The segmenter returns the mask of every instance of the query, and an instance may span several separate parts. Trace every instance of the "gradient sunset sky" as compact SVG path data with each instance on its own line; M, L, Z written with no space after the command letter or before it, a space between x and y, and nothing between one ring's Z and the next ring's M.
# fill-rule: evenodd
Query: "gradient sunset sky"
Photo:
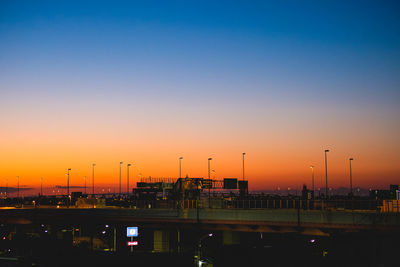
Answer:
M328 180L331 187L348 186L349 174L348 158L353 157L354 187L387 188L389 183L400 184L400 1L119 1L8 1L0 0L0 185L16 186L18 175L22 186L37 187L42 176L46 187L66 184L66 169L71 168L71 185L83 185L83 176L91 177L91 164L96 163L96 181L99 185L118 186L119 162L123 161L123 180L126 176L126 163L132 163L131 180L136 182L139 177L177 177L179 173L179 156L183 157L181 174L193 177L207 177L207 158L213 157L211 164L217 179L225 177L242 177L242 152L246 152L245 171L251 190L297 187L311 183L310 164L315 166L316 187L324 187L324 149L328 149Z

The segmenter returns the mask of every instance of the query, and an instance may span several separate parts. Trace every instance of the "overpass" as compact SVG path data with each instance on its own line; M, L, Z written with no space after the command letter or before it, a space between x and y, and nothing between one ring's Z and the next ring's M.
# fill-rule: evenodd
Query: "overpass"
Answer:
M202 201L187 201L183 203L164 201L132 201L128 207L104 206L99 202L91 208L71 206L44 206L26 205L18 207L0 207L0 225L8 230L7 239L13 240L13 234L24 233L33 236L39 236L44 240L57 240L65 244L59 248L68 246L79 247L86 241L92 251L108 251L113 255L132 255L132 250L127 245L127 241L133 241L126 236L126 227L135 226L139 229L139 236L134 239L137 243L136 252L165 254L192 255L199 261L224 247L233 249L238 245L245 250L262 244L259 257L264 257L265 253L275 253L271 247L281 249L277 255L285 255L284 251L289 247L299 257L311 247L317 250L320 256L331 250L333 255L337 253L356 253L358 248L362 247L362 252L369 256L364 262L378 262L382 259L387 259L392 256L400 233L400 212L384 212L390 209L382 209L372 203L361 202L323 201L302 202L298 200L240 201ZM60 243L50 243L49 247L58 247ZM241 253L242 250L226 254ZM20 240L19 245L25 245Z
M200 226L204 229L230 230L248 232L266 232L271 233L294 232L309 234L324 235L331 230L342 229L356 231L368 230L389 231L400 231L400 213L398 209L393 212L383 212L364 202L352 204L340 202L315 201L311 203L307 202L295 201L291 204L285 204L269 201L262 203L253 202L217 203L205 199L200 201L186 201L183 206L170 201L156 201L136 202L127 208L93 205L93 208L86 208L58 206L26 206L18 208L4 207L0 210L0 222L15 224L55 223L76 224L88 224L98 222L121 224L148 224L165 227L169 225L177 225L187 228L196 228Z

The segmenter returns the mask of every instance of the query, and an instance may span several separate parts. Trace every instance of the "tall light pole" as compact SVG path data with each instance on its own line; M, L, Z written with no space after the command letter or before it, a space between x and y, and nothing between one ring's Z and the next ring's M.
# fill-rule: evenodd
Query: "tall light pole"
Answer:
M211 184L209 184L208 185L209 204L209 208L211 204L210 203L210 192L211 186L212 188L212 182L210 176L210 165L212 158L208 158L208 180Z
M245 179L245 169L244 171L245 164L244 166L245 154L247 154L243 152L242 155L242 163L243 167L242 165L243 169L243 182Z
M352 198L353 193L352 184L352 167L351 163L354 159L353 158L349 158L349 164L350 170L349 168L350 172L350 195Z
M121 196L121 174L122 166L123 162L121 160L120 162L119 165L120 163L119 170L119 193Z
M19 198L19 183L20 177L19 176L15 177L17 178L17 198Z
M86 180L86 176L83 176L84 180L84 193L86 196L86 182L87 184Z
M6 189L5 194L7 199L8 191L8 179L4 179L6 180Z
M327 153L330 151L327 149L323 152L325 152L325 168L326 184L326 191L325 189L326 193L326 200L328 197L328 186L327 171Z
M43 187L42 186L43 182L43 178L41 176L40 180L41 184L40 193L41 197L43 194Z
M311 165L310 167L312 170L312 189L313 195L312 195L314 199L315 190L314 185L314 166Z
M67 171L67 196L69 199L69 177L71 169L72 168L68 168Z
M182 161L183 157L179 157L179 178L183 178L181 177Z
M132 164L127 164L127 195L129 195L129 168L131 165Z
M210 161L211 163L212 158L208 158L208 179L210 179Z
M94 197L95 191L94 187L95 189L94 182L94 171L96 164L92 164L92 194L93 196L91 197Z

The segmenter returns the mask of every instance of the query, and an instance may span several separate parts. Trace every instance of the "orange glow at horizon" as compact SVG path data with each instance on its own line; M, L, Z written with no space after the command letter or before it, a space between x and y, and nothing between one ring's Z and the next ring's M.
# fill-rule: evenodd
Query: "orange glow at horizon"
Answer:
M338 114L329 109L326 114L328 120L310 110L296 110L285 113L278 119L269 114L280 111L279 107L268 107L272 110L262 110L257 106L252 110L235 110L237 116L230 115L231 106L214 107L215 115L208 118L199 114L196 107L185 106L178 108L167 105L153 109L143 116L145 106L137 105L125 114L100 102L104 107L100 114L84 109L72 108L71 112L50 113L43 110L34 110L35 116L27 112L0 119L4 127L0 134L2 147L0 155L0 187L7 178L9 186L16 186L16 175L21 177L21 186L38 187L42 176L44 187L66 186L66 170L71 167L70 186L83 186L83 176L87 176L87 186L91 186L91 165L95 162L95 186L106 185L118 187L120 161L124 162L122 173L122 188L126 179L126 164L131 162L131 188L141 177L179 177L179 157L182 156L182 176L207 178L207 159L212 156L211 169L215 170L216 179L227 177L242 178L242 152L246 152L245 161L245 174L250 190L274 189L278 187L300 188L304 183L310 187L311 174L310 165L315 166L315 187L325 187L324 160L324 149L330 149L328 156L328 187L348 187L348 158L353 157L353 183L355 187L376 188L385 188L392 183L399 183L400 165L400 143L396 134L397 125L390 124L392 117L385 120L374 116L373 111L359 111L352 118L353 123L336 119L344 114ZM358 113L368 117L368 121L358 122ZM253 114L259 114L256 119Z
M126 187L126 164L131 162L130 175L130 188L134 187L141 177L172 177L177 178L179 174L179 157L183 155L182 166L182 176L207 178L208 174L207 163L207 158L212 156L211 167L215 172L215 179L221 179L231 177L242 179L242 152L237 146L227 147L221 146L212 153L207 153L205 147L191 147L191 153L185 152L179 153L173 152L171 145L160 146L128 145L124 149L124 145L115 143L111 145L96 146L90 145L57 145L33 144L9 147L7 153L0 155L1 165L1 177L0 186L4 186L6 178L10 187L16 187L16 176L20 176L20 187L39 187L42 176L44 187L66 186L66 169L71 168L70 177L70 186L83 186L85 175L87 180L88 193L92 185L92 163L96 163L95 172L95 183L96 189L102 187L118 190L119 182L119 162L123 160L122 171L122 192ZM245 162L245 179L249 181L249 190L261 190L292 187L300 190L304 183L311 188L311 174L310 165L315 166L315 188L325 187L325 172L323 152L324 147L297 147L298 151L285 147L281 149L270 144L269 148L261 149L252 148L246 150ZM348 187L349 173L348 158L353 157L353 182L355 187L374 188L386 187L391 183L398 183L397 175L399 171L394 164L386 160L379 161L370 153L349 154L343 149L332 147L328 155L328 186L333 188L342 187ZM385 154L383 158L392 158L396 155ZM180 151L186 151L181 147ZM211 171L211 179L214 176Z

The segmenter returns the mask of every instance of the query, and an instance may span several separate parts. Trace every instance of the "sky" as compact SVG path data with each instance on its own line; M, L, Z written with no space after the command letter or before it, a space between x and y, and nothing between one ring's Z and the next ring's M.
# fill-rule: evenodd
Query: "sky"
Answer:
M122 169L123 186L126 186L127 163L132 163L130 174L131 186L142 177L179 177L179 157L183 157L182 176L208 178L208 160L211 156L212 177L242 177L242 153L245 152L245 178L249 180L249 190L275 189L279 187L299 188L304 184L311 185L311 165L315 166L315 187L325 187L324 150L328 148L328 183L330 187L349 186L349 157L355 158L352 164L354 186L370 188L387 188L390 183L398 184L400 179L400 5L398 1L14 1L0 0L0 185L16 186L19 175L21 187L39 187L41 176L45 187L65 186L67 169L71 168L70 185L82 186L87 175L87 184L91 187L92 163L96 164L95 171L96 191L105 186L116 188L119 182L119 161L124 162Z

